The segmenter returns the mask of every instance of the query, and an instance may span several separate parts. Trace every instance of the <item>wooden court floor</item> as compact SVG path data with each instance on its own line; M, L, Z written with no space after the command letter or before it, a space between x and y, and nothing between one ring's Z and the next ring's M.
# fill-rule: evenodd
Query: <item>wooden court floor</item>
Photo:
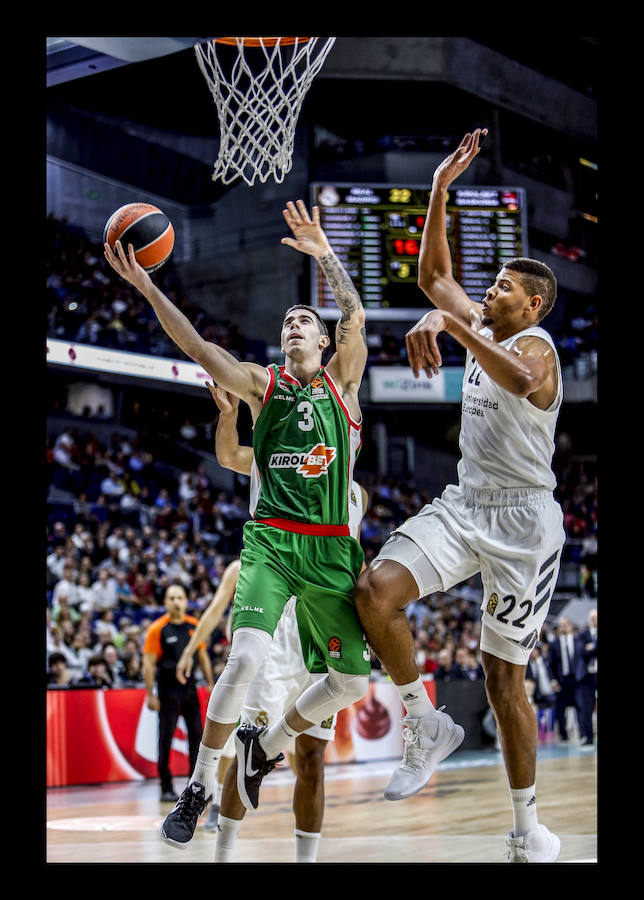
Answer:
M414 797L398 802L385 801L383 791L397 760L355 764L327 765L325 783L326 803L318 863L396 864L401 863L505 863L505 834L513 828L509 794L501 754L496 750L457 752L442 763L427 787ZM183 852L166 845L159 836L159 827L172 805L160 803L157 780L46 790L46 863L213 863L215 836L199 827L191 844ZM537 777L538 818L561 838L562 848L558 863L597 863L597 749L572 746L540 747ZM237 843L235 863L294 863L293 817L291 810L293 776L286 762L267 777L262 787L259 809L246 815ZM177 778L174 788L180 792L185 782Z

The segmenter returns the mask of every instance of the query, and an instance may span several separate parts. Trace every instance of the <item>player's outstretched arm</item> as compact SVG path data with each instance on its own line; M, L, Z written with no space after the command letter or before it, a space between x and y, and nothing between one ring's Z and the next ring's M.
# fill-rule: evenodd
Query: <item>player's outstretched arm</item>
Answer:
M311 219L303 202L298 200L296 205L289 201L283 215L295 237L282 239L282 243L315 257L327 280L342 314L336 328L336 351L327 367L330 373L341 389L347 389L360 384L367 359L367 350L365 330L365 311L359 294L344 267L332 249L320 225L320 212L317 206L313 206Z
M221 347L202 338L183 313L156 287L149 275L136 261L133 246L129 243L127 255L119 240L115 243L116 253L105 242L104 254L111 267L123 278L135 287L150 303L161 325L168 335L185 354L204 368L216 383L255 406L262 398L267 383L268 375L265 368L251 363L241 363Z
M218 463L223 467L244 475L250 475L254 457L252 446L240 446L237 426L239 398L208 382L207 386L220 411L215 436L215 452Z
M176 667L176 676L180 683L185 684L192 671L194 660L194 655L200 644L206 640L215 629L233 598L239 576L240 560L234 560L224 571L220 582L209 605L203 613L196 628L181 655Z
M484 337L452 313L441 310L431 310L406 334L406 345L410 365L416 378L422 369L430 378L439 373L442 360L437 340L438 334L444 330L474 355L478 364L498 385L519 397L529 397L538 408L548 408L554 399L557 387L557 373L555 356L549 344L538 336L528 336L519 339L511 349L507 349L499 344Z
M451 256L447 234L446 204L448 187L460 175L464 172L480 151L480 141L482 136L487 134L487 129L477 129L472 133L466 134L458 148L441 163L434 173L427 217L421 241L418 282L419 286L435 306L451 313L471 325L473 312L478 316L480 305L470 299L453 277Z

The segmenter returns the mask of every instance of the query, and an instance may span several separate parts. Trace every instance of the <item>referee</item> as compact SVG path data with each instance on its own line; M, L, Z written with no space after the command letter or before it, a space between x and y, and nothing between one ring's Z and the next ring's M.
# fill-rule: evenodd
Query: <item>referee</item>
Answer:
M169 763L171 744L179 716L183 716L187 729L191 772L195 765L202 732L202 720L195 680L193 672L183 685L176 678L175 670L180 657L198 623L198 619L186 614L187 596L183 585L173 584L167 588L164 598L166 613L151 624L146 632L143 649L143 674L147 692L147 707L159 713L158 742L158 766L161 788L161 802L175 802L179 799L174 791ZM205 642L201 642L196 652L197 660L210 690L214 687L212 669Z

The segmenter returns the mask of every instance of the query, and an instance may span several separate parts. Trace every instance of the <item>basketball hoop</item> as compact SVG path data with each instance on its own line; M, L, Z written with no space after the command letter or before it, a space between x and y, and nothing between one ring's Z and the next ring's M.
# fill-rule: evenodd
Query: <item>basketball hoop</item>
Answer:
M198 63L212 93L218 114L220 134L220 146L212 177L228 184L240 177L251 187L257 177L263 183L271 176L280 184L291 168L296 125L304 98L337 38L296 37L218 37L194 46Z

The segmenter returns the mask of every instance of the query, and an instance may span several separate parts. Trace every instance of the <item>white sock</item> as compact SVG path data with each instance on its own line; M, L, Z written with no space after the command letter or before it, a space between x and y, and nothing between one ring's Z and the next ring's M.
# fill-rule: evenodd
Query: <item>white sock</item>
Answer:
M200 743L197 759L189 783L197 782L205 786L205 797L210 797L214 791L219 760L222 755L222 749L216 749L210 748Z
M215 849L215 862L231 862L237 837L243 820L235 820L220 815L218 819Z
M317 857L318 847L321 835L320 833L309 833L295 828L296 848L296 863L312 863L317 861Z
M396 685L399 695L408 715L413 716L421 716L428 715L436 711L428 695L420 675L416 681L408 684L400 685Z
M510 793L513 807L514 823L513 833L515 837L523 835L536 828L538 823L535 789L535 784L530 787L522 789L510 789Z
M287 744L291 738L295 737L299 734L286 722L285 716L283 716L273 725L268 727L259 737L259 742L266 755L269 760L277 756Z

